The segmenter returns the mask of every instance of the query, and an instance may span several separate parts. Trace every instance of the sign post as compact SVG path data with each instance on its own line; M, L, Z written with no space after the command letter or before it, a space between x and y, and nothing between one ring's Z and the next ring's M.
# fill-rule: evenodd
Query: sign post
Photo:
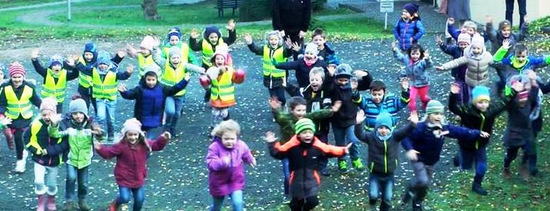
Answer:
M388 13L390 13L394 11L394 1L392 0L380 0L380 11L381 13L385 13L385 20L384 29L387 30L388 18Z
M71 0L67 0L67 9L68 7L67 14L67 20L70 21L71 19Z

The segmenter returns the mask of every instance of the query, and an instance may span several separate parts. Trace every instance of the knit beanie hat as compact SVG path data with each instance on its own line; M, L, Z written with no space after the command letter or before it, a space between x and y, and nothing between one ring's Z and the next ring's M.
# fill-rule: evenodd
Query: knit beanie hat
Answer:
M279 32L277 31L270 31L265 34L265 39L267 44L269 44L270 37L272 36L276 36L278 39L278 45L282 45L283 41L282 37L281 37Z
M227 56L228 52L224 50L222 49L224 48L220 48L216 50L216 51L211 58L211 61L213 64L217 55L220 55L224 57L224 59L227 59ZM227 60L226 63L227 65Z
M92 42L88 42L90 43L86 43L84 48L84 52L89 52L95 54L97 53L97 49L95 44Z
M181 50L180 48L176 46L173 46L170 48L169 55L171 57L174 55L180 55L181 57Z
M10 77L16 74L20 74L24 77L26 74L25 68L18 62L13 62L9 67L9 75Z
M387 112L382 112L376 117L375 124L375 128L378 129L378 128L383 126L387 127L390 131L390 134L389 134L385 136L381 136L376 130L376 133L377 137L384 141L388 139L391 137L392 127L392 123L393 123L391 115Z
M488 87L480 85L477 86L476 85L472 91L472 97L473 101L472 101L474 104L482 100L485 100L490 101L490 92Z
M49 63L49 67L51 67L55 65L60 65L62 66L63 59L61 55L55 54L57 55L53 55L50 59Z
M147 35L147 37L146 35L140 44L140 47L142 47L151 51L153 50L154 44L154 38L151 36Z
M472 38L472 42L471 43L472 47L479 47L483 49L485 49L485 46L484 39L481 35L477 34L474 34Z
M88 114L88 108L85 101L83 99L79 98L72 100L69 105L69 112L70 114L79 112L84 114L87 118Z
M167 35L167 40L171 40L169 39L173 36L176 36L181 39L181 30L177 27L172 27L169 31Z
M204 35L203 34L204 38L204 39L208 40L208 37L211 35L209 34L216 33L218 36L218 38L221 38L221 33L218 27L214 26L209 26L205 28Z
M524 86L531 82L527 75L522 74L520 75L514 75L509 78L507 83L509 87L516 83L522 83ZM528 90L524 90L518 93L517 94L517 98L521 100L527 98L528 98L529 92Z
M43 99L40 105L40 111L42 111L46 110L50 111L54 114L58 113L57 112L57 101L55 98L51 97L47 97Z
M318 53L318 46L316 44L312 43L308 43L306 46L306 47L304 52L306 53L310 52L314 54L314 55L318 55L319 51Z
M412 15L418 12L419 6L419 5L412 3L407 3L409 4L405 4L403 8L404 9L411 15Z
M305 130L311 130L314 134L315 132L315 125L312 120L311 120L307 118L303 118L299 120L295 123L295 134L299 134Z
M99 51L98 54L97 65L101 64L105 64L109 66L111 65L111 57L110 53L109 53L105 51Z
M466 33L462 33L458 35L457 43L464 43L471 44L472 37L468 34Z
M351 71L352 73L352 69L350 65L348 64L341 64L336 67L335 79L336 78L351 78L352 76Z
M426 114L428 115L434 113L444 113L444 105L439 102L440 101L434 100L430 100L427 105L426 110Z
M471 21L465 21L463 25L464 28L471 28L475 29L476 32L478 27L477 24L475 22Z
M122 134L124 134L127 132L133 131L134 132L142 133L141 127L142 125L140 121L135 118L131 118L131 119L126 120L123 125L123 127L121 131Z
M154 72L158 78L161 74L160 68L159 66L155 64L150 64L152 65L149 65L144 68L143 75L144 75L149 72Z

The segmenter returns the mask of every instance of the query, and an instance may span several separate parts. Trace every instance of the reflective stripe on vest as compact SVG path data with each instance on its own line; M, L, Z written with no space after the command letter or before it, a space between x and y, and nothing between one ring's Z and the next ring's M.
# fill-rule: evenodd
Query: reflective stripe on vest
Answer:
M116 100L117 96L117 85L118 83L116 73L112 71L108 71L104 78L102 82L100 75L95 67L94 69L93 67L92 74L92 84L93 82L92 94L93 98L100 99Z
M155 65L152 54L146 57L145 57L140 53L141 54L137 54L136 58L138 63L139 73L139 77L141 78L145 73L144 71L147 66L151 65Z
M67 71L64 69L60 70L57 83L56 84L53 75L54 74L53 70L52 70L48 68L47 71L45 80L44 85L41 90L41 94L42 98L51 97L57 98L56 99L58 103L60 103L64 102L65 97L66 93L65 92L67 84L66 83L67 75Z
M166 61L164 70L160 81L164 84L168 86L174 86L184 78L186 73L184 66L184 64L181 64L174 70L168 61L167 63ZM185 95L186 91L185 88L174 95L175 96L181 96Z
M235 100L234 91L234 85L232 81L234 71L235 70L231 69L224 73L223 73L219 81L218 82L218 78L212 79L211 96L211 100L215 100L219 99L223 101L228 101Z
M31 104L30 99L33 94L33 89L25 85L24 85L22 93L19 99L17 97L14 91L12 86L5 86L4 89L7 102L6 111L4 115L12 119L18 119L20 114L25 119L29 119L33 116L33 112L31 108Z
M202 46L202 62L209 67L211 67L212 66L211 59L215 52L213 51L216 50L212 48L212 46L207 40L203 39L201 44ZM227 47L222 38L219 38L218 40L218 44L217 46L225 45Z
M275 67L272 63L272 58L276 60L278 63L282 62L286 62L286 60L283 54L284 50L283 46L278 48L273 51L266 45L264 45L263 50L263 56L262 60L263 64L263 75L266 76L270 76L274 78L281 78L285 76L286 72L285 70L277 69ZM272 56L271 52L273 52Z
M79 85L85 88L90 88L91 86L92 77L83 73L80 70L79 72ZM83 65L87 65L87 63L83 57L82 56L79 58L79 62L83 64Z

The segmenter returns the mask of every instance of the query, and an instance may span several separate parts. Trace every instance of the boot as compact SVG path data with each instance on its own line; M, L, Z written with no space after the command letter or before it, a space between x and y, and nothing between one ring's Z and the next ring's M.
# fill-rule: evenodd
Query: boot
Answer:
M13 134L10 128L5 128L4 130L4 134L6 139L7 145L9 149L9 150L13 150L14 149L14 145Z
M403 196L402 199L402 204L406 204L410 202L408 201L411 201L413 195L414 195L411 191L407 190L406 191Z
M502 175L504 179L510 179L511 177L511 173L509 167L505 167L502 172Z
M116 199L110 203L108 209L108 211L117 211L118 209L118 205L116 203Z
M55 195L48 195L47 202L47 206L48 210L52 211L56 211L57 210L55 202Z
M25 168L26 162L25 160L18 160L17 159L16 164L14 171L17 173L23 173L25 172Z
M85 199L79 199L78 203L79 207L80 210L83 211L89 211L90 209L90 208Z
M527 163L522 163L519 167L519 172L522 178L527 182L531 181L530 180L530 172L528 170Z
M473 191L480 195L484 196L488 195L488 192L482 188L481 184L479 183L473 183L472 187L472 191Z
M63 210L68 211L75 211L76 209L76 205L73 201L69 200L70 201L66 201L64 206Z
M35 210L39 211L43 211L45 210L46 200L44 194L41 194L39 195L38 196L37 209Z
M453 158L453 165L456 167L460 166L460 161L458 155L455 155Z
M347 161L345 160L339 160L338 162L338 166L341 173L347 173Z

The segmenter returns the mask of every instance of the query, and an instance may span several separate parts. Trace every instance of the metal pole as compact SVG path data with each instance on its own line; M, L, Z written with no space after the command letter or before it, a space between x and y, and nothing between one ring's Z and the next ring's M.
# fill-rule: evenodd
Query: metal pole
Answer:
M385 22L384 29L387 30L388 17L388 13L386 11L385 16Z
M67 20L70 21L71 21L71 0L67 0L67 9L68 7L67 14Z

